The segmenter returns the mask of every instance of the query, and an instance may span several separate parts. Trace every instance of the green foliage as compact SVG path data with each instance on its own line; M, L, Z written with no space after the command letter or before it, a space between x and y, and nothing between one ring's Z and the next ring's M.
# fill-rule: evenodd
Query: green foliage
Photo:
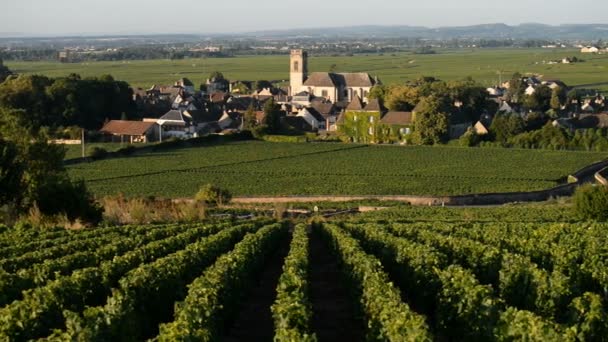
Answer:
M133 249L121 255L115 255L101 262L98 266L83 268L76 267L75 271L25 293L22 300L15 301L1 309L0 336L7 336L11 339L28 339L48 336L52 329L60 328L63 323L63 310L81 312L87 304L101 303L110 291L127 272L141 265L178 251L201 238L226 227L220 225L216 227L194 226L184 231L183 226L174 231L174 235L164 239L160 239ZM131 239L129 232L143 234L150 228L143 225L139 231L134 231L126 226L124 239ZM67 248L63 249L64 253L75 253L80 250ZM102 244L104 240L97 243Z
M465 147L471 147L476 146L482 141L481 136L476 133L471 129L467 130L459 139L459 145Z
M515 114L499 114L494 118L490 127L490 133L492 134L496 141L506 145L508 139L517 135L524 132L524 124L523 119L519 116Z
M499 325L496 329L495 335L498 337L496 341L528 341L532 342L559 341L563 338L559 334L556 324L547 322L527 311L523 311L512 308L508 308L505 312L501 314Z
M84 182L71 182L63 165L63 160L65 152L62 146L48 144L43 137L31 135L21 127L2 127L12 130L6 134L11 140L0 140L0 183L3 195L0 195L0 205L7 205L16 214L22 214L35 207L40 210L41 214L49 216L58 215L65 215L71 221L78 219L86 223L98 223L101 219L102 210L96 203L88 191ZM0 116L4 115L8 116L13 115L11 111L0 110Z
M445 142L448 137L448 117L446 113L441 111L442 110L440 100L434 97L426 97L421 100L417 106L417 110L415 113L415 120L414 139L418 144L429 145L439 144Z
M283 271L277 286L277 296L275 301L271 308L273 315L275 330L275 334L274 341L317 341L315 334L311 332L310 322L312 318L312 309L308 293L309 247L309 239L306 225L298 224L294 230L289 253L285 260Z
M265 114L263 123L266 127L269 134L275 134L280 132L282 127L282 120L283 114L280 105L276 103L272 97L265 103L264 108L264 114Z
M158 259L154 262L137 267L128 272L118 283L118 288L114 291L105 306L87 308L81 316L67 316L67 329L59 336L73 340L111 340L118 341L137 338L142 339L155 331L156 325L172 312L174 302L178 299L182 289L200 274L197 270L210 266L220 255L228 252L247 232L254 232L258 228L258 224L246 224L225 229L214 235L205 238L177 252ZM218 231L212 228L208 232Z
M405 337L407 341L428 341L432 340L428 327L423 317L414 312L409 306L401 301L399 293L389 280L387 275L383 270L379 261L362 250L357 241L337 227L329 224L321 226L320 231L325 240L330 243L342 264L343 271L350 284L356 296L360 309L368 321L368 340L401 340Z
M596 186L590 185L585 185L578 188L573 197L574 211L581 219L590 220L604 221L608 220L608 189L604 186L600 185Z
M88 153L87 153L90 158L94 160L98 160L105 159L108 155L108 151L105 149L101 147L97 146L94 146L89 149Z
M0 59L0 83L1 83L9 77L12 73L10 69L6 66L3 63L2 59Z
M551 108L550 104L552 95L552 89L545 85L542 85L535 88L535 92L531 95L524 95L523 105L527 108L531 110L535 110L539 111L544 112Z
M36 131L45 126L53 128L61 126L77 126L95 130L100 128L107 119L121 119L123 112L132 117L136 108L132 98L132 91L126 82L116 81L110 76L95 78L80 79L79 77L60 78L54 79L42 76L28 76L23 75L0 84L0 107L4 107L24 110L19 119L29 127Z
M254 88L258 91L262 90L266 88L272 89L273 88L273 84L269 81L265 80L259 80L255 82Z
M232 194L228 190L220 188L211 184L203 185L195 196L195 200L199 202L203 202L210 206L220 205L220 206L228 204L232 198Z
M72 179L85 179L89 188L98 196L115 195L121 192L130 197L151 195L174 198L192 197L202 184L213 184L231 191L234 196L295 195L452 195L472 193L540 190L558 185L557 180L605 157L603 153L491 148L474 149L438 146L368 146L351 144L315 143L294 143L253 141L203 145L206 147L175 148L156 151L141 151L136 158L114 158L88 163L69 165L68 169ZM315 181L321 173L324 181Z
M602 297L594 293L587 292L580 297L575 298L571 304L570 321L574 323L568 330L567 333L571 340L584 341L599 341L608 336L608 316L602 302Z
M176 306L173 322L160 325L159 341L213 341L219 338L223 325L229 318L233 317L235 309L241 300L243 293L251 283L256 273L261 267L273 248L287 235L287 229L277 224L260 229L256 234L249 234L228 253L223 255L199 277L190 284L187 296L182 304Z

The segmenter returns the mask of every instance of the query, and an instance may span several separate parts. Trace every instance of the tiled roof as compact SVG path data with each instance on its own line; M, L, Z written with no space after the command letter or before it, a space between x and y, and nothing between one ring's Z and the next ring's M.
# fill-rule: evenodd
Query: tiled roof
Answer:
M315 118L315 120L319 121L320 122L324 122L325 120L324 116L319 113L315 108L309 107L304 109L304 110L308 111L308 113Z
M348 111L359 111L363 110L363 105L361 100L358 95L356 96L355 96L349 104L346 109Z
M104 125L100 131L104 133L119 135L128 135L137 136L146 134L155 124L155 122L132 121L122 120L111 120Z
M304 83L304 86L327 87L335 87L338 85L335 81L332 74L324 72L315 72L310 75Z
M322 115L325 116L329 116L333 114L334 114L335 110L334 104L330 103L314 102L311 104L311 108L312 107Z
M182 114L179 110L170 110L160 118L160 120L175 121L185 121L185 119Z
M389 111L381 118L380 122L384 124L393 125L411 125L413 122L413 117L412 112L394 111Z
M375 83L374 79L370 75L366 73L343 73L339 74L342 78L344 83L343 84L347 87L372 87Z
M364 109L365 111L372 112L382 112L383 110L383 108L378 99L371 99L367 104Z
M335 73L313 72L304 83L305 86L326 87L336 87L340 86L351 87L371 87L375 84L375 80L367 73Z

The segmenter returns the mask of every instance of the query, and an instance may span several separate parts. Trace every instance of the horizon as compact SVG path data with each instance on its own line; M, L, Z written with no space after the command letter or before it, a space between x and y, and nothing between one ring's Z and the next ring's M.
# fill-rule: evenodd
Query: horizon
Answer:
M34 38L62 38L95 37L120 37L173 36L200 36L205 37L218 36L229 36L248 35L260 33L277 32L288 32L298 30L306 31L327 29L329 30L359 28L364 27L389 28L417 28L433 30L434 29L450 29L497 25L505 25L511 27L519 27L529 25L540 25L548 27L583 26L590 26L597 25L608 26L608 23L570 23L550 24L539 22L524 22L513 24L502 22L490 22L486 23L474 23L467 25L433 26L416 25L386 24L343 25L335 26L318 26L298 27L275 29L265 29L234 32L157 32L154 31L140 32L133 31L129 32L99 32L67 33L45 33L7 32L0 31L0 38L23 38L27 39Z
M329 3L321 0L308 0L304 6L291 0L267 6L260 5L243 0L234 0L229 3L221 3L210 6L191 0L183 0L177 9L166 8L165 3L159 0L135 1L108 0L100 2L69 0L58 0L51 2L39 0L21 0L5 4L5 17L0 20L0 36L37 37L182 34L206 35L235 34L290 30L330 29L366 26L402 26L436 28L471 26L502 23L512 26L531 23L551 26L593 24L601 25L605 22L604 13L608 12L608 3L598 3L594 0L581 0L575 5L582 10L574 13L571 3L564 0L556 0L548 6L539 1L514 0L507 4L488 4L481 0L470 0L446 4L438 0L429 0L423 3L411 1L379 0L371 12L342 0L335 0ZM304 14L300 17L292 15L294 9ZM567 18L557 22L554 18Z

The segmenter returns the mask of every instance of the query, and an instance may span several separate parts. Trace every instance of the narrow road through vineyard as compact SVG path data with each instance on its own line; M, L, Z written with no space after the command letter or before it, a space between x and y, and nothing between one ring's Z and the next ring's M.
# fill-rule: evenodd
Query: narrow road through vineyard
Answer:
M364 341L363 322L356 315L356 310L353 304L353 300L349 297L349 291L344 285L337 258L333 255L328 247L316 233L311 233L310 238L310 298L312 306L313 315L311 323L313 331L320 342L341 341Z

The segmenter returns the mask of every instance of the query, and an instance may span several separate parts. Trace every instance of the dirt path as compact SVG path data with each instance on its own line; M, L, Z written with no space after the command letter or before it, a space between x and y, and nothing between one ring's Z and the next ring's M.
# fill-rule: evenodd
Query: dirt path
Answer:
M284 260L289 250L289 246L290 238L284 240L274 254L270 256L263 270L259 275L258 281L254 286L243 303L240 311L228 330L222 341L228 342L251 341L262 342L267 341L272 342L274 335L274 324L270 308L276 298L276 287L282 271Z
M312 234L310 241L311 268L310 273L310 296L313 312L312 329L320 342L347 341L351 342L364 341L363 322L355 317L355 312L352 301L342 279L336 258L331 254L329 249L316 234Z

